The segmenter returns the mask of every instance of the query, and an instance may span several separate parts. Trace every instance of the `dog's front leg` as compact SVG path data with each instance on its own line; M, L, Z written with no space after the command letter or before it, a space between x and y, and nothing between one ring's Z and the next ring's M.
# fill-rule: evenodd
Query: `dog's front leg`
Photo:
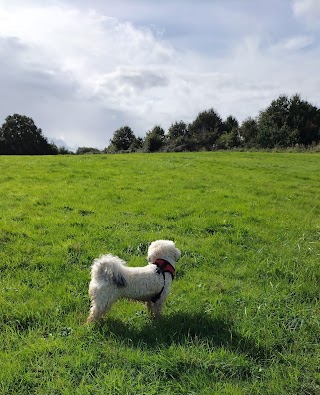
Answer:
M154 319L158 319L160 318L162 313L162 309L164 304L165 299L161 300L161 297L158 301L153 304L153 315Z
M154 319L157 319L161 317L163 307L169 291L168 289L164 289L159 299L156 301L155 302L149 301L147 304L149 310Z
M153 307L154 303L150 300L148 302L147 300L146 306L147 304L147 308L152 317L154 317Z
M161 316L163 304L163 301L160 305L160 299L156 302L148 301L147 304L148 311L149 311L153 319L157 319Z

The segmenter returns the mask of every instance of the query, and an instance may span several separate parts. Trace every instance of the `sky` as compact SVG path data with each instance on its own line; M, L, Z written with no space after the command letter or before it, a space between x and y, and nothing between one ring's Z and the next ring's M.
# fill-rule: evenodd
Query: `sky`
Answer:
M16 113L31 117L49 141L73 150L84 146L102 149L108 146L115 131L123 126L129 126L137 137L142 137L157 124L166 130L176 121L192 122L200 112L213 108L225 120L230 114L241 122L249 117L255 117L283 93L289 96L296 93L315 106L320 107L320 0L89 0L45 0L0 0L0 126L7 116Z

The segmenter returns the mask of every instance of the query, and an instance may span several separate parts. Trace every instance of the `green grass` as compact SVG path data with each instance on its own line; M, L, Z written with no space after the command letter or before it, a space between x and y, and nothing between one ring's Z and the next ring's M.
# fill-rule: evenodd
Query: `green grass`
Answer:
M283 394L316 395L320 393L320 202L320 158L317 154L259 153L218 153L149 154L54 157L0 157L0 394ZM102 324L85 326L89 305L87 294L91 261L102 253L115 253L136 266L145 264L148 243L160 238L173 239L182 252L175 280L161 320L153 323L140 303L118 301Z

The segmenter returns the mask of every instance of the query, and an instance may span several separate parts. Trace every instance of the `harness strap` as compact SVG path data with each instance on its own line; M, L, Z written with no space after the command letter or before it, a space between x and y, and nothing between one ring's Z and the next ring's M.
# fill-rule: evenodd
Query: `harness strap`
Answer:
M152 297L151 300L152 303L156 303L160 298L164 289L165 285L165 276L163 272L163 276L164 284L162 288L159 293Z
M157 259L154 263L157 267L157 273L160 274L162 273L164 282L163 286L159 293L152 297L151 300L152 303L156 303L160 298L164 289L165 285L165 273L167 272L171 274L173 280L174 278L175 270L173 266L167 261L163 259Z
M154 263L157 267L157 272L160 273L165 273L167 272L171 274L173 280L174 278L175 272L175 268L167 261L163 259L157 259Z

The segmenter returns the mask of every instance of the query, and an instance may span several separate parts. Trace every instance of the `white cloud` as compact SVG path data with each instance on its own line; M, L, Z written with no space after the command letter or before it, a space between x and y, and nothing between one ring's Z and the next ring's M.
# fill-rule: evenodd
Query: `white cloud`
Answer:
M295 16L305 22L310 28L314 28L319 29L320 27L320 22L319 24L320 16L320 1L318 0L293 0L293 11Z
M129 119L131 113L144 115L145 107L143 93L168 84L167 78L159 65L170 64L174 51L170 45L157 39L149 29L138 29L128 22L122 23L114 18L101 16L94 12L86 12L65 6L61 7L53 6L45 7L36 6L6 8L1 14L0 51L4 52L2 59L6 59L6 64L2 64L0 79L11 94L20 90L27 96L37 96L43 107L43 99L52 105L59 106L58 102L52 98L63 91L60 107L75 113L74 118L74 128L83 129L83 123L78 123L79 113L75 107L76 102L84 110L83 102L88 102L88 117L92 116L93 104L99 109L108 112L113 108L115 115L127 110ZM61 130L67 127L61 119ZM52 106L47 111L57 112ZM20 107L18 98L16 107ZM49 133L55 131L49 127ZM69 102L74 100L74 106ZM114 132L108 130L109 135ZM158 67L158 71L153 68Z
M304 98L320 103L320 97L316 87L320 85L319 68L319 50L316 46L317 32L292 29L286 33L283 17L275 11L267 13L267 7L254 9L245 2L246 8L237 7L238 2L234 1L224 8L216 2L200 1L196 8L192 2L158 2L152 8L149 2L141 2L126 2L125 20L121 19L118 2L98 2L106 8L99 8L97 0L90 1L90 7L96 6L95 10L87 10L87 2L69 0L62 3L31 0L9 2L0 0L0 120L15 112L31 116L47 137L63 140L70 146L96 146L104 149L116 128L126 125L131 126L136 135L142 136L157 123L166 128L176 121L192 122L199 112L212 107L225 117L231 114L242 120L249 116L254 116L280 94L301 93ZM198 15L190 25L190 10ZM180 12L181 16L175 25L176 15L170 12ZM156 22L156 27L145 27ZM266 17L261 21L262 11ZM279 3L274 2L270 9Z
M283 48L285 50L294 51L303 49L309 47L313 42L314 41L313 37L309 36L296 36L285 39L281 42L279 46Z

